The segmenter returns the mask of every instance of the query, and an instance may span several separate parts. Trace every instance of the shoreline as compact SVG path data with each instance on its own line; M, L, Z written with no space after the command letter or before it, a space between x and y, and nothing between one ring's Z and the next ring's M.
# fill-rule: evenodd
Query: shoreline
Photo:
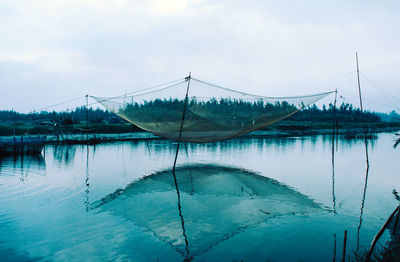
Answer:
M113 133L99 133L77 134L69 134L59 137L58 141L55 135L41 134L27 135L33 137L46 136L45 144L92 144L92 145L104 143L128 141L138 141L161 140L168 140L145 131L141 131L139 132ZM301 130L295 129L291 130L273 129L266 130L257 130L237 137L236 139L261 138L279 138L302 137L321 135L332 135L334 131L331 129L311 129ZM346 139L360 139L364 138L364 132L362 128L343 128L337 130L334 134ZM378 133L394 133L400 131L400 127L382 127L380 128L367 128L368 139L374 139ZM1 136L5 138L14 136Z

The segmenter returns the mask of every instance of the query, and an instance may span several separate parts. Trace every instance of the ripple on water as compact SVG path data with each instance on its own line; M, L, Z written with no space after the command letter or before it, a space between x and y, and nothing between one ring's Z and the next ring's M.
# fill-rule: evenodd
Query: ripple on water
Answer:
M323 261L332 256L334 233L341 244L344 230L348 230L348 251L352 253L357 243L357 232L361 218L360 245L368 245L387 217L398 204L392 192L394 188L399 192L400 186L395 166L400 150L392 157L392 142L388 136L386 140L377 140L381 145L371 152L371 167L363 212L360 214L365 178L365 162L359 161L364 154L362 142L340 147L335 162L335 180L332 176L330 140L314 139L275 140L266 139L231 141L210 145L188 145L187 155L178 156L181 167L176 170L180 193L180 203L170 170L163 172L164 168L171 168L176 144L159 141L140 143L117 143L90 147L72 146L73 154L61 151L61 155L54 156L52 147L48 146L46 161L23 159L0 160L0 260L32 261L38 256L47 261L125 261L155 261L159 260L182 261L188 252L199 261L264 261L268 259L279 261L308 260ZM374 155L388 152L390 156L374 161ZM337 213L333 214L325 209L330 204L336 205ZM229 166L237 166L240 170L215 166L211 163ZM198 168L193 163L204 163ZM355 152L361 152L360 158ZM146 174L152 174L141 179Z

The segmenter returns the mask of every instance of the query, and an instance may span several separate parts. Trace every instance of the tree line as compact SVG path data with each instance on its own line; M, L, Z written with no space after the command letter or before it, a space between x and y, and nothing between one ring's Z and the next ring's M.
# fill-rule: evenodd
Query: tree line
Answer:
M381 116L386 114L367 111L364 111L362 115L360 108L353 107L353 105L347 103L343 103L335 108L333 104L329 104L327 108L326 105L323 105L322 109L318 108L315 104L304 109L289 117L288 120L297 121L301 122L302 121L320 122L327 121L331 121L335 118L339 122L363 122L363 118L365 122L379 122L383 121Z
M21 113L11 110L6 110L0 111L0 123L20 123L18 124L27 123L46 124L57 123L66 125L75 124L86 123L87 118L89 121L89 123L116 122L124 122L115 116L116 115L108 110L96 109L90 108L87 111L86 107L82 106L83 107L78 107L73 110L69 111L58 112L54 111L50 112L46 111L39 112Z
M109 124L126 122L108 110L89 108L89 111L83 106L70 111L57 112L53 111L51 112L45 111L39 112L21 113L11 110L4 110L0 111L0 124L5 124L20 123L18 124L29 123L43 124L58 123L67 125L72 124L86 123L87 116L90 123L107 123ZM365 122L375 122L388 121L389 118L400 122L399 115L393 112L387 114L365 111L362 116L360 109L348 103L343 103L335 108L332 103L327 106L323 105L321 109L315 105L310 106L289 117L288 120L299 122L305 121L318 122L332 121L335 115L336 120L340 122L361 122L363 117ZM235 106L248 112L262 107L264 111L268 108L257 103L253 106L243 103L235 105L227 101L223 101L223 103L219 103L218 107L225 107L226 111L222 108L222 112L229 112ZM150 103L145 108L153 107L153 110L160 110L160 114L169 108L159 101ZM211 107L216 106L217 101L212 101L207 104L200 104ZM181 108L183 104L175 102L175 109ZM139 107L139 105L129 105L131 110ZM290 107L288 104L283 107Z

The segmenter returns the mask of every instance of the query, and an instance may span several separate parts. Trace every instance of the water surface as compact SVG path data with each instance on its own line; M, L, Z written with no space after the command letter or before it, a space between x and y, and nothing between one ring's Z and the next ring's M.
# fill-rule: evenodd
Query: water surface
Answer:
M182 261L186 258L196 261L324 261L333 259L336 234L337 259L341 259L344 230L348 231L347 254L368 247L373 237L397 205L393 190L400 190L399 169L399 150L392 149L394 134L382 133L368 144L370 167L367 174L364 141L339 139L335 152L335 165L332 171L332 142L330 136L319 136L295 138L247 138L209 144L186 144L181 147L176 174L180 194L178 198L171 171L177 143L161 140L102 144L95 146L47 146L42 155L4 158L0 159L0 261ZM382 242L391 238L385 233Z

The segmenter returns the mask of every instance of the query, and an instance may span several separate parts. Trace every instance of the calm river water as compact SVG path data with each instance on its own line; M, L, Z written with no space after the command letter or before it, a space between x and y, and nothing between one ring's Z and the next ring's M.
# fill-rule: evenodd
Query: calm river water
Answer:
M333 171L332 166L332 143L330 135L295 138L245 138L210 144L189 144L181 146L176 173L179 195L176 190L171 169L175 155L176 143L160 140L101 144L94 146L47 146L42 155L0 159L0 261L182 261L190 259L203 261L333 261L336 240L336 258L339 262L342 258L344 231L347 230L347 255L352 256L357 249L368 248L373 237L399 203L392 190L400 191L400 149L393 149L395 134L383 133L368 143L370 167L366 174L365 146L362 140L338 139ZM380 244L391 238L386 231Z

